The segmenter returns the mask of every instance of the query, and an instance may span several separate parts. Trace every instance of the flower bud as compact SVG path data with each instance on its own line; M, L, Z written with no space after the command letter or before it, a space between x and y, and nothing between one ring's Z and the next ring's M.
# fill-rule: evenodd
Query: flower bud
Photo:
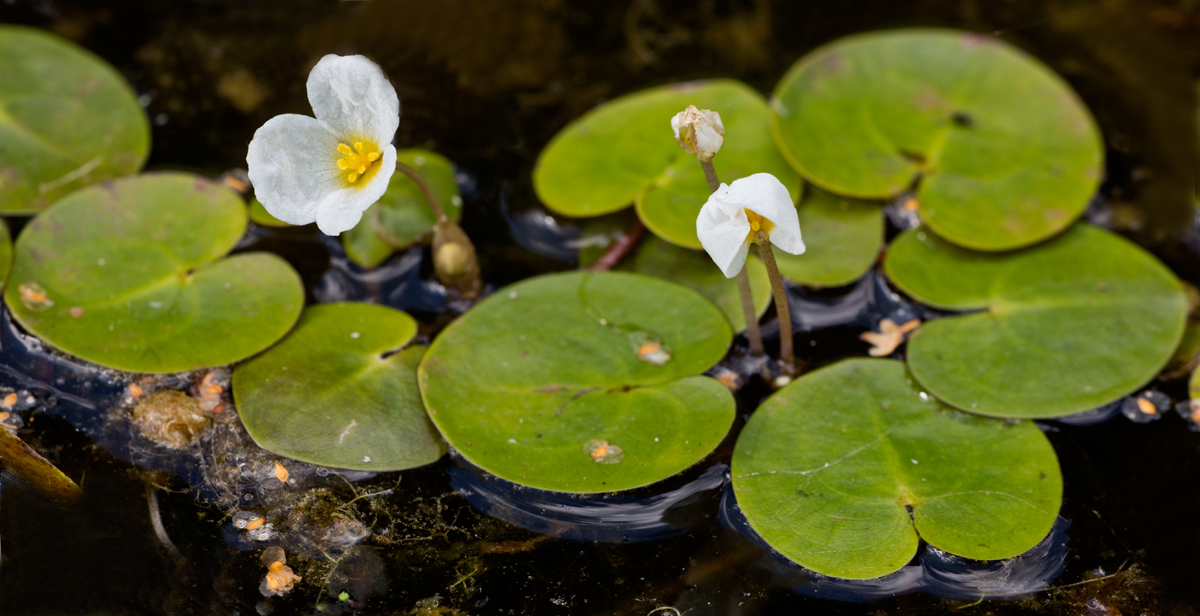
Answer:
M444 218L435 225L432 247L434 269L437 276L444 285L458 291L464 298L473 299L482 291L482 282L476 253L473 244L462 229L456 223Z
M709 162L721 148L723 144L724 128L718 112L698 109L693 105L689 105L686 110L675 115L671 120L671 124L676 141L687 153L696 155L701 162Z

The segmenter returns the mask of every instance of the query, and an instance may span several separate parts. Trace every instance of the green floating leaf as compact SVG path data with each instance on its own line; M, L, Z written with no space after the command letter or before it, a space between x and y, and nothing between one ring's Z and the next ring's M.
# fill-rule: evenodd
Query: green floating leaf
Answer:
M13 257L13 244L10 233L6 224L0 219L0 287L2 287L8 278L12 267Z
M725 144L712 162L720 178L726 183L760 172L772 173L786 185L795 200L799 195L802 183L775 147L769 131L769 109L761 96L744 84L729 79L669 85L634 93L601 105L564 128L540 154L534 173L534 187L540 199L552 210L569 216L590 217L614 212L636 202L638 215L652 232L671 243L690 248L701 248L695 229L697 215L711 193L695 156L686 154L674 140L669 120L690 105L719 112L726 130Z
M968 415L945 407L912 387L900 361L852 358L808 374L768 398L750 419L737 442L732 461L732 484L740 507L754 530L779 553L807 568L826 575L854 579L875 578L901 569L916 553L919 538L944 551L971 559L992 560L1016 556L1035 546L1049 533L1061 504L1062 480L1055 453L1045 436L1030 421L1008 422Z
M888 198L899 194L919 179L918 198L921 216L935 232L954 243L979 250L1006 250L1036 243L1065 229L1084 209L1097 188L1104 168L1102 142L1088 110L1064 81L1035 60L998 39L949 30L911 29L855 35L825 46L803 57L776 87L771 124L781 150L807 180L836 193L865 198Z
M1172 356L1182 337L1188 305L1180 282L1159 261L1129 241L1089 225L1079 224L1055 239L1030 249L1007 254L981 253L958 248L923 229L907 231L891 243L884 265L887 275L899 287L919 301L942 309L980 312L928 321L910 336L907 360L914 377L935 396L966 411L1000 417L1057 417L1098 407L1131 393L1153 378Z
M78 500L83 493L77 484L23 441L5 428L0 427L0 469L10 472L34 489L38 494L55 503L66 505Z
M840 286L854 282L871 268L883 245L884 219L880 204L839 197L819 189L809 189L798 208L798 214L806 251L800 255L792 255L778 250L774 251L780 273L785 277L802 284L820 287Z
M498 291L446 328L434 342L418 371L422 394L432 420L453 447L471 462L504 479L540 489L577 493L618 491L647 485L683 471L708 455L726 435L736 413L732 394L716 380L698 375L722 358L733 334L721 310L692 290L654 278L633 274L572 272L536 277Z
M402 173L396 172L391 177L387 191L380 200L365 212L361 222L353 229L342 236L348 257L366 268L375 268L395 252L425 241L431 237L436 218L416 183ZM438 198L448 217L457 222L461 217L462 200L459 193L452 163L441 155L422 149L399 150L397 160L414 168L424 178Z
M745 317L736 279L727 279L706 253L675 246L655 237L648 237L643 240L635 253L619 265L619 269L661 278L689 287L720 307L736 333L746 329ZM765 265L757 257L749 257L747 261L748 274L757 315L761 317L766 311L773 295Z
M250 220L255 223L262 226L279 228L293 226L288 223L278 220L269 213L257 198L252 198L248 206L248 212Z
M0 214L33 213L82 186L139 171L147 158L149 147L149 123L131 88L113 68L91 53L63 39L32 28L0 24Z
M369 304L345 303L314 306L306 309L295 329L282 341L258 357L239 365L233 373L233 390L239 414L250 436L263 448L286 457L328 467L372 471L401 470L432 463L448 450L427 416L417 386L416 368L426 349L422 346L405 347L417 333L417 324L409 315L391 308Z
M257 353L281 338L296 322L305 299L299 276L283 259L267 253L244 253L222 259L240 239L247 224L246 208L234 192L202 178L182 173L161 173L125 178L72 193L32 220L17 239L11 282L5 289L4 301L22 326L59 349L104 366L136 372L173 372L227 364Z

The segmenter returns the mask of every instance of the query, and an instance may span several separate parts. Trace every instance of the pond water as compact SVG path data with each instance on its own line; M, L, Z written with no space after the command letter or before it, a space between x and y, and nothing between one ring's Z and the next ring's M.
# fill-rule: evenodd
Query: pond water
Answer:
M68 508L50 505L8 473L0 491L0 614L728 614L1200 614L1200 434L1174 413L1146 424L1105 412L1106 421L1040 421L1063 467L1064 497L1059 521L1047 542L1007 569L987 569L929 549L897 578L863 588L809 575L780 562L742 522L725 475L737 430L770 389L756 380L740 391L734 432L706 461L654 490L583 499L521 489L489 476L453 454L428 467L397 473L343 473L297 463L286 491L267 486L272 469L234 420L219 422L199 454L166 454L147 443L115 408L128 408L129 375L101 371L48 351L17 328L5 310L0 327L0 385L20 394L24 438L84 487L84 502ZM549 216L537 201L530 178L537 155L556 132L599 102L649 86L709 77L734 77L765 93L802 54L843 35L887 27L932 25L994 34L1030 52L1065 78L1088 104L1106 140L1106 180L1086 216L1150 248L1184 280L1200 285L1200 253L1193 196L1198 169L1195 81L1200 77L1200 6L1188 1L959 1L808 3L762 0L596 2L567 0L301 1L4 0L0 22L34 25L78 42L116 66L136 90L152 121L151 170L187 170L211 177L245 166L246 145L264 120L282 113L309 113L303 81L312 62L327 53L367 55L383 67L402 99L397 146L432 148L456 163L464 204L462 224L478 249L489 290L541 273L571 269L586 238L580 222ZM340 244L310 228L253 228L237 247L281 254L302 275L309 303L352 300L382 302L413 314L425 344L465 308L434 281L428 248L411 248L368 273L348 261ZM873 272L854 285L825 290L789 289L799 358L812 366L867 353L858 335L882 318L930 318L938 312L901 297ZM261 548L232 512L264 512L303 582L287 596L263 599ZM1180 379L1151 384L1176 402L1187 398L1187 384ZM769 315L763 329L770 349L780 327ZM889 217L889 238L905 223L899 215ZM27 219L9 217L14 236ZM981 601L1027 588L1033 593Z

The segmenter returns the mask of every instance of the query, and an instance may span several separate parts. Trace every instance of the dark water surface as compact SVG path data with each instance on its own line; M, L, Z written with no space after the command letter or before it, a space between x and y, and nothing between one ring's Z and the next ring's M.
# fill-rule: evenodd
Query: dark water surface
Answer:
M554 539L483 515L471 506L512 508L511 521L559 534L539 514L543 509L616 511L645 527L626 499L585 504L527 500L503 506L504 487L463 470L448 457L428 468L369 477L342 477L314 467L296 468L308 493L277 494L255 485L258 459L233 423L215 435L200 458L162 456L137 441L130 427L107 412L128 382L124 375L98 374L23 342L6 321L0 324L0 384L33 397L20 434L84 486L85 501L69 509L48 505L7 475L0 493L0 616L120 614L674 614L657 608L671 605L682 614L1072 614L1098 616L1200 614L1200 436L1176 415L1138 425L1121 416L1096 425L1045 424L1063 467L1065 492L1060 529L1067 538L1063 573L1050 589L1016 600L942 599L923 592L859 603L830 601L822 591L797 593L797 575L720 518L721 492L703 468L670 487L680 507L663 509L644 542L596 543L605 534L577 528L574 540ZM325 53L363 53L383 66L402 99L398 147L429 147L452 159L464 173L464 226L479 248L486 282L497 287L542 272L568 269L577 227L542 216L529 180L537 153L562 126L603 100L656 84L731 76L767 93L797 57L839 36L884 27L931 25L994 33L1035 55L1071 82L1096 115L1107 144L1108 175L1093 215L1160 254L1186 281L1200 282L1192 196L1198 168L1194 83L1200 75L1200 4L1192 0L921 0L912 2L455 0L337 1L0 0L0 22L32 24L75 40L116 65L142 97L154 125L150 169L185 169L211 176L244 166L246 147L256 127L278 113L311 114L303 87L310 67ZM338 246L304 229L254 230L240 248L278 251L303 274L310 301L373 300L408 310L422 322L421 335L434 336L457 309L431 280L427 250L398 254L368 275L347 263ZM816 364L866 352L857 335L888 310L914 310L872 276L853 287L794 295L794 309L805 313L796 345ZM266 602L259 593L262 547L233 526L229 514L277 509L279 531L328 533L320 545L289 549L289 562L306 580L293 594ZM768 391L754 382L738 395L743 418ZM166 549L152 528L151 499L178 554ZM728 461L732 438L705 463L714 474ZM1153 384L1178 401L1187 397L1183 382ZM212 470L233 460L242 470L237 479ZM355 543L356 524L371 530L371 538Z

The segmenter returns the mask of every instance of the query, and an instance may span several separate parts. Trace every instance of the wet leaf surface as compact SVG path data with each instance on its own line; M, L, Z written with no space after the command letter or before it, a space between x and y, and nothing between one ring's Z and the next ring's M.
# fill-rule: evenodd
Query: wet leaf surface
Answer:
M1187 307L1182 285L1168 269L1147 252L1115 234L1081 223L1054 240L1026 250L1003 254L981 253L958 248L923 229L905 232L891 244L884 264L887 275L899 288L920 301L941 309L979 312L929 321L911 335L908 345L908 365L919 382L940 399L970 412L1002 417L1055 417L1096 408L1133 392L1154 377L1171 358L1183 335Z
M701 168L694 155L687 155L674 140L669 119L690 105L719 112L726 131L725 144L712 162L720 179L725 183L760 172L772 173L782 181L796 199L799 195L802 183L776 149L769 132L767 104L759 94L738 81L716 80L676 84L641 91L604 103L565 127L540 154L533 178L538 196L550 209L569 216L590 217L614 212L636 203L638 216L654 234L676 245L697 249L701 246L695 232L696 217L710 193Z
M248 213L250 220L256 224L268 227L282 228L292 226L288 223L278 220L269 213L257 198L252 198L249 203L248 208Z
M0 27L0 145L0 213L34 213L80 187L140 170L149 152L149 123L132 90L122 76L100 58L66 40L35 29L5 25Z
M953 554L979 560L1009 559L1035 546L1049 532L1057 516L1062 496L1062 478L1053 448L1031 421L1008 422L966 414L942 405L912 386L903 363L890 360L850 359L808 374L770 397L750 419L737 442L732 461L732 479L739 506L756 532L781 554L811 570L836 577L858 579L879 577L900 569L915 555L919 539Z
M836 193L866 198L895 197L919 180L918 197L921 216L933 230L955 244L980 250L1001 251L1032 244L1062 231L1082 213L1099 184L1104 166L1101 139L1090 113L1066 83L1034 59L997 39L952 30L906 29L855 35L825 46L803 57L778 84L773 101L772 128L782 151L807 180Z
M428 240L431 236L436 219L418 186L402 173L396 172L391 177L387 191L380 200L365 212L359 224L343 235L343 242L348 256L362 267L374 268L395 252ZM448 217L456 222L461 218L462 204L455 178L454 166L448 159L428 150L408 149L397 152L397 160L414 168L427 181L439 200Z
M736 279L726 279L707 254L701 251L678 247L656 237L651 236L643 239L636 252L620 264L619 269L661 278L689 287L719 306L737 333L746 330L745 316ZM750 257L746 262L757 314L761 317L770 304L772 293L765 265L758 258Z
M416 368L426 349L419 345L407 347L418 330L415 320L401 311L372 304L343 303L312 306L305 311L294 331L275 347L234 369L233 388L240 417L252 437L261 447L285 457L334 468L373 471L402 470L434 462L448 450L427 416L417 387Z
M5 289L5 301L20 325L59 349L105 366L137 372L174 372L231 363L257 353L281 338L293 325L303 305L303 290L297 273L282 259L269 253L243 253L225 258L246 229L246 208L232 191L202 178L182 173L159 173L120 179L71 194L30 222L17 240L12 276L20 280Z
M780 273L785 277L802 284L819 287L829 287L849 284L861 277L874 263L883 245L884 218L879 204L837 196L822 190L810 187L798 208L799 222L807 250L801 255L792 255L781 250L774 251Z
M11 473L29 485L41 496L53 502L64 505L75 502L83 493L77 484L18 437L5 428L0 427L0 469Z
M497 476L527 486L565 492L610 492L642 486L672 476L705 458L724 437L734 419L734 400L719 381L698 375L722 358L731 340L731 330L720 309L688 288L636 274L576 272L536 277L500 290L445 329L432 345L418 372L422 393L431 417L451 445L472 463ZM609 448L597 459L598 441L605 441ZM607 454L620 450L620 461Z

